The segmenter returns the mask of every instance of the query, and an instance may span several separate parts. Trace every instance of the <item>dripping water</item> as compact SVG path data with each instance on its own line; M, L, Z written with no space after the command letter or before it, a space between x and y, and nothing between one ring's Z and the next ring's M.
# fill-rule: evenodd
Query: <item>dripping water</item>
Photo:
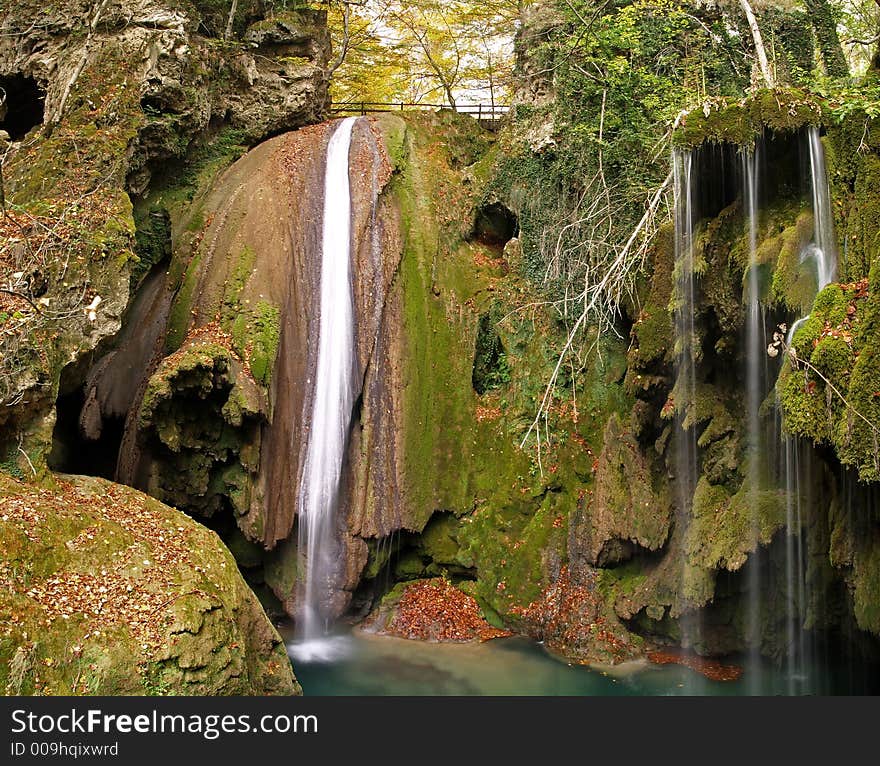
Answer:
M299 583L297 624L298 644L293 650L302 656L322 653L322 639L328 632L328 608L339 558L335 533L335 524L343 462L356 395L355 333L350 261L351 237L351 201L349 171L349 153L355 118L345 118L336 128L328 144L326 160L320 290L320 310L317 363L309 435L298 498L298 546L302 576Z
M804 491L809 488L809 471L804 475L801 441L785 433L780 419L779 427L784 447L783 467L786 492L786 599L788 611L786 620L788 649L787 670L790 693L800 692L798 685L806 681L807 670L814 661L812 645L806 633L807 610L810 596L807 590L806 555L804 545ZM801 264L811 261L816 271L816 295L836 278L837 250L824 152L818 129L810 126L806 135L809 157L811 195L814 229L812 240L804 249L800 258ZM788 333L786 343L790 346L798 329L809 319L808 314L794 322Z
M758 228L758 175L760 142L756 142L755 150L742 155L745 211L748 228L749 257L747 289L746 353L747 465L746 477L749 506L751 510L750 531L753 539L758 540L760 532L759 503L760 471L762 457L760 411L766 376L762 375L764 360L764 331L757 256ZM746 621L749 670L747 676L751 693L758 693L761 687L761 604L762 588L760 559L756 552L748 566L748 587Z
M694 213L693 177L695 156L699 149L689 151L676 150L673 154L674 204L674 241L677 284L677 297L675 314L676 354L677 377L674 396L676 412L675 463L676 479L675 484L676 502L682 547L690 518L697 477L697 447L695 430L688 421L687 410L693 403L696 391L695 348L695 277L693 243ZM693 647L700 642L698 613L684 614L689 607L685 602L686 585L689 575L687 557L682 556L682 644L687 647Z

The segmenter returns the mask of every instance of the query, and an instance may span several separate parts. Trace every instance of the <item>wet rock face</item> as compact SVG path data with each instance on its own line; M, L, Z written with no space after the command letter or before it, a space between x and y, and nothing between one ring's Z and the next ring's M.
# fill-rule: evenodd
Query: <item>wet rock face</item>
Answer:
M189 512L207 517L231 513L246 538L273 552L266 568L267 581L288 611L295 610L294 522L300 473L307 441L317 347L324 159L333 124L327 123L266 141L230 168L179 228L183 232L170 267L170 293L175 295L159 345L164 351L154 365L143 365L141 385L135 387L117 477ZM354 131L351 154L354 298L358 329L357 376L361 383L362 410L353 414L353 429L338 529L339 567L327 610L335 615L344 611L368 558L364 536L400 528L397 468L392 461L382 467L372 456L393 454L393 420L383 429L379 421L393 417L393 390L384 381L399 365L400 348L395 338L397 313L388 314L389 291L401 257L394 206L383 192L393 172L383 142L369 120L360 121ZM99 406L113 389L118 370L111 361L88 380ZM134 348L149 345L141 335L153 325L133 319L140 326L130 328ZM358 413L368 411L372 429L364 436Z
M572 519L570 553L574 561L584 560L588 565L602 567L616 564L629 559L638 548L649 551L658 550L667 542L672 518L672 504L667 485L662 476L655 477L648 459L635 438L623 428L618 417L614 415L609 420L605 430L603 450L598 459L595 487L589 500L580 504Z

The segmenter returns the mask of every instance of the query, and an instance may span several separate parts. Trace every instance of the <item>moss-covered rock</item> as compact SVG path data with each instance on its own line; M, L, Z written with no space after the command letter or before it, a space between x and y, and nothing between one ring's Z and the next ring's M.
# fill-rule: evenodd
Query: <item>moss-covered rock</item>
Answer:
M831 443L843 464L856 468L863 481L880 481L880 402L877 351L880 334L880 261L875 261L869 279L854 283L829 285L817 298L811 314L794 335L789 357L781 372L777 386L785 418L785 427L790 433L806 437L817 443Z
M4 157L4 186L12 218L40 255L33 264L24 263L26 273L39 275L42 304L24 305L26 333L12 339L4 313L2 362L17 372L0 375L0 399L28 407L4 406L0 418L0 442L29 432L28 420L45 416L57 394L60 371L119 330L119 322L129 298L129 281L136 286L150 267L169 255L170 235L176 234L175 212L157 193L158 187L180 193L192 192L194 172L227 163L235 148L319 119L327 105L327 81L322 70L330 51L325 12L304 9L284 15L296 19L297 39L250 37L245 45L237 36L266 12L262 5L241 3L231 39L209 39L215 14L228 15L228 9L215 3L206 15L191 3L112 0L95 8L95 30L88 29L94 14L75 0L46 4L27 1L0 11L0 75L23 75L33 79L45 97L45 125L35 127L27 141L12 143ZM262 309L253 320L255 364L262 378L269 376L272 345L271 317ZM13 270L2 247L0 266L4 282ZM84 309L98 296L102 303L92 319ZM135 216L128 195L131 191L140 197ZM33 445L40 454L49 450L49 443Z
M588 497L579 507L571 523L571 534L589 564L602 567L615 564L627 559L638 549L656 551L665 544L669 534L672 515L672 502L664 477L647 459L633 435L625 431L616 415L612 415L607 424L603 440L604 444L596 469L595 484Z
M165 502L204 516L211 516L221 510L232 509L244 532L253 539L258 539L259 518L249 516L254 484L259 466L260 429L267 416L267 400L244 361L232 350L232 339L214 325L193 334L180 350L164 359L148 383L140 406L138 425L142 449L148 450L151 457L150 493Z
M0 567L0 687L8 694L193 694L299 694L282 641L239 574L234 560L215 534L168 507L136 491L96 479L56 476L51 488L40 489L0 474L0 533L4 554Z
M744 565L750 552L755 552L759 545L768 545L777 531L784 526L786 518L786 498L783 489L753 489L746 483L731 497L724 486L711 485L704 477L698 484L694 495L691 521L688 527L685 543L688 559L695 566L709 570L723 568L734 572Z
M749 146L767 129L774 131L795 131L807 125L818 125L822 117L822 101L816 96L806 91L794 88L758 91L749 98L738 101L723 99L707 100L701 109L690 111L680 120L680 124L673 136L673 141L676 145L689 148L696 147L707 141L718 143L728 143L740 146Z

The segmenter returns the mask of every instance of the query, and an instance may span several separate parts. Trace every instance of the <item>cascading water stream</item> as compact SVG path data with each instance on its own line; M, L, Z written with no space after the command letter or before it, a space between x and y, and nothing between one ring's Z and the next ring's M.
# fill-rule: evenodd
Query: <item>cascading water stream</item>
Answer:
M742 155L745 213L748 226L749 259L747 289L746 352L746 375L747 439L748 447L746 480L748 484L749 505L751 509L751 534L757 540L760 531L759 504L760 472L762 453L760 411L767 376L762 375L765 357L764 326L757 257L758 227L758 175L760 142L756 142L755 150ZM746 617L747 642L749 649L749 685L752 693L760 693L761 602L762 590L760 561L757 554L751 558L748 568L748 605Z
M815 263L816 272L817 294L836 278L837 256L837 248L824 153L819 131L816 127L809 127L806 132L809 151L812 206L814 222L814 234L811 242L800 255L801 263L811 259ZM789 330L786 342L790 345L796 332L810 316L808 315L797 320Z
M674 241L677 287L676 309L674 313L676 344L677 378L675 388L676 420L675 457L675 491L678 516L676 524L680 525L682 538L690 521L694 493L697 481L697 446L695 429L687 421L687 407L693 402L696 390L695 349L695 315L696 307L693 247L694 211L693 185L694 155L698 150L688 151L674 150L673 155L674 207ZM683 644L693 647L699 640L698 617L683 616ZM682 562L682 594L689 575L686 557Z
M299 652L304 655L318 649L321 639L326 633L326 603L330 596L338 561L335 525L342 469L356 394L355 363L355 329L350 259L351 241L351 198L349 174L349 153L353 128L357 118L345 118L336 128L328 144L326 160L320 290L320 311L318 349L309 434L298 497L298 548L303 576L300 580L297 625Z
M796 693L799 684L806 680L808 667L812 664L812 649L805 631L805 624L808 600L806 566L803 535L804 526L801 447L798 440L783 433L784 453L783 469L786 489L786 570L788 613L787 618L788 664L789 692ZM801 254L800 261L804 263L811 260L815 265L817 294L836 278L837 250L824 152L818 129L810 126L807 131L810 166L810 180L814 230L812 241ZM790 346L797 331L808 319L808 314L794 322L787 335L786 344Z

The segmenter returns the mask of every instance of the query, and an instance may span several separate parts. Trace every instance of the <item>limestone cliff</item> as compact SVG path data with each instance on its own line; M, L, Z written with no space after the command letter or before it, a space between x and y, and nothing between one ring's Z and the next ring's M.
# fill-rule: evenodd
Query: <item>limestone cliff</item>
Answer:
M225 136L218 146L254 143L272 134L317 120L327 105L327 84L322 70L330 51L323 13L302 11L264 22L252 14L229 40L209 36L199 3L80 1L57 3L22 2L0 11L0 84L7 95L0 131L8 128L1 153L7 208L0 262L11 293L5 296L4 317L15 316L3 336L1 429L4 445L22 438L29 446L31 462L39 466L47 449L61 370L118 331L128 300L130 276L136 282L148 271L157 252L146 247L132 208L132 196L145 194L157 169L167 169L169 161L185 165L206 141ZM100 298L93 319L86 310L95 298Z

